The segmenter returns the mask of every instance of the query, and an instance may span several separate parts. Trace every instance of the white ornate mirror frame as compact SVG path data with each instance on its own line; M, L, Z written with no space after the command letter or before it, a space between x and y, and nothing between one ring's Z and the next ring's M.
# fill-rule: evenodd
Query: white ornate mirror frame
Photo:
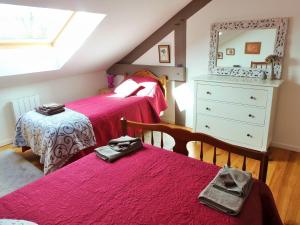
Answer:
M278 56L281 58L280 62L275 63L274 67L274 71L276 79L280 79L281 75L282 67L282 61L284 54L284 50L287 31L288 23L288 18L271 18L269 19L247 20L242 21L228 22L214 23L211 27L210 41L209 64L209 71L211 74L220 75L238 76L249 77L259 77L263 72L270 73L269 70L249 68L245 67L221 67L217 66L217 56L219 36L219 32L233 30L244 30L267 29L277 29L274 50L273 54Z

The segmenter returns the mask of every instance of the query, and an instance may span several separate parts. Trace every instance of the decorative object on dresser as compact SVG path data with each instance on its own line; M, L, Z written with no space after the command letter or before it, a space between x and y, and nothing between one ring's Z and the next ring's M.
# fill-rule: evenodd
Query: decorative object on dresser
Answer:
M275 75L274 70L275 63L276 63L280 62L281 58L279 56L275 55L270 55L266 57L265 61L267 64L271 64L271 73L269 77L271 80L275 79Z
M201 77L195 79L194 122L193 128L195 132L201 132L218 138L236 145L261 151L267 151L272 138L272 131L275 114L278 88L282 82L281 80L263 80L251 78L209 75Z
M211 26L209 61L209 73L219 75L243 76L246 77L259 77L264 73L271 74L270 68L256 68L250 67L251 61L263 61L269 55L276 55L283 59L288 23L288 18L271 18L269 19L263 19L227 22L216 23ZM236 52L235 57L231 57L230 60L219 60L218 53L226 50L226 48L234 48ZM282 68L282 61L280 60L274 63L274 72L276 79L280 79ZM240 67L236 67L232 65L240 65ZM263 49L259 48L263 45ZM245 42L246 44L246 50L245 47ZM253 41L254 38L255 44Z

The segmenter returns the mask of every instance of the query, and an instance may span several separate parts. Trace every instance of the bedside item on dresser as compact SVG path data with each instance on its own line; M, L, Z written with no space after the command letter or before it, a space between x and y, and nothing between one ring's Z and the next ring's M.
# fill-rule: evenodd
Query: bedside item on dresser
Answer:
M271 18L267 19L260 19L214 23L211 27L209 61L209 74L234 76L251 77L260 77L261 71L265 71L269 76L270 72L270 67L266 67L265 61L263 67L257 67L251 66L251 61L258 62L263 61L269 55L276 55L280 57L284 57L284 52L288 23L288 18ZM278 61L274 63L274 67L273 73L277 79L281 79L282 63ZM220 58L218 53L226 51L226 60ZM249 42L253 36L255 38L254 42ZM228 55L232 55L229 60ZM240 65L240 67L233 66L235 65Z
M265 63L270 64L271 64L271 73L269 77L270 80L272 80L276 79L275 72L274 74L274 69L275 63L280 63L281 57L280 57L276 55L270 55L265 58Z
M250 78L223 76L209 75L202 77L196 78L195 82L194 125L194 131L205 133L233 144L261 151L267 151L272 137L273 122L275 115L278 88L283 81L279 80L272 81Z

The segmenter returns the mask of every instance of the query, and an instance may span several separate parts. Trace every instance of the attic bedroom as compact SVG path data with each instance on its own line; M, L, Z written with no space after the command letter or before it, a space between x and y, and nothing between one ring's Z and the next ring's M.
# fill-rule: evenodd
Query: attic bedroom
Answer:
M300 37L299 1L293 0L280 1L198 0L130 0L126 1L108 0L70 0L11 0L0 2L0 225L25 224L188 224L241 225L300 225L300 199L298 174L300 170L299 105L296 101L300 95L300 46L297 41Z

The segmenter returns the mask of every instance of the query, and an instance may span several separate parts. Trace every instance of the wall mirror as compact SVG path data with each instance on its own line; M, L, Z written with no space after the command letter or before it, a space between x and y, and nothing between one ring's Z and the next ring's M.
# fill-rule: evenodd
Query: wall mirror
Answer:
M288 24L288 18L273 18L269 19L266 19L230 22L216 23L211 26L211 28L209 62L209 70L210 74L235 76L254 77L258 77L264 74L269 75L272 73L272 65L264 60L270 55L274 55L278 56L278 60L274 62L273 69L276 80L281 78L282 62L284 54L284 49Z

